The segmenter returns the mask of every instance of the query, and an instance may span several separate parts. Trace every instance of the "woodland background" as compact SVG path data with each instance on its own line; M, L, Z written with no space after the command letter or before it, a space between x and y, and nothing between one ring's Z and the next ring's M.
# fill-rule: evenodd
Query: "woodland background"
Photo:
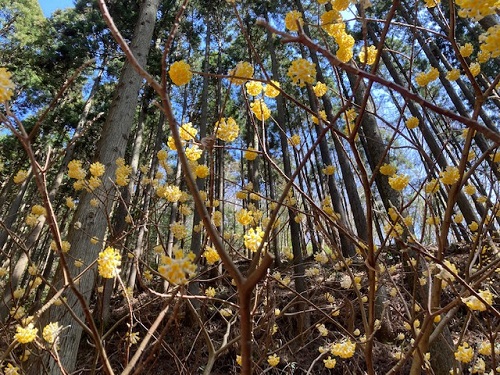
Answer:
M0 106L0 369L4 374L167 373L189 374L250 373L293 374L439 374L500 373L499 250L499 131L500 30L498 1L323 1L203 1L145 0L75 1L75 6L45 18L36 0L0 0L0 87L8 97Z

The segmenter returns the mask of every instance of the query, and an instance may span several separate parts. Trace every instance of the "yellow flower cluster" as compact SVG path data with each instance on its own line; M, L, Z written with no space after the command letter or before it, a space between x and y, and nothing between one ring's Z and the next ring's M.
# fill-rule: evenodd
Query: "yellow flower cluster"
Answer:
M11 75L12 75L7 69L2 67L1 69L0 67L0 103L10 100L13 94L13 90L15 86L11 80Z
M390 177L388 181L390 186L395 190L400 191L404 189L408 184L411 178L407 175L394 175Z
M20 369L16 366L15 366L10 363L3 369L5 375L20 375L20 372L19 374Z
M474 48L472 44L471 43L467 43L464 45L459 47L459 51L461 56L463 57L467 57L471 56L474 50Z
M63 241L65 240L61 241L61 250L63 253L67 253L70 249L71 248L71 244L67 241ZM57 245L55 241L53 239L50 244L50 246L51 250L56 251L57 249Z
M456 69L451 69L453 70L448 71L446 75L446 79L447 79L450 81L455 81L459 79L460 77L460 70Z
M212 265L221 259L217 251L214 247L210 246L206 246L204 254L202 255L206 258L207 264Z
M43 206L39 205L34 205L31 209L31 211L26 218L26 224L30 226L33 226L37 224L39 220L42 216L46 216L46 210Z
M78 160L73 160L68 163L68 176L73 179L79 180L83 180L86 176L86 172L82 167L82 161Z
M351 2L350 0L331 0L331 2L332 8L340 12L346 10Z
M14 335L14 339L20 343L22 344L26 344L31 342L35 340L37 336L38 328L35 328L33 323L29 323L26 327L18 326L16 328L16 334Z
M372 45L368 47L363 46L359 54L359 59L361 63L367 63L365 64L370 65L374 64L377 54L377 50L375 46Z
M263 121L267 120L270 116L270 110L262 99L257 99L259 100L256 100L252 103L250 105L251 110L254 114L258 120Z
M419 123L419 122L418 118L411 116L413 117L408 118L408 119L405 124L408 129L413 129L418 127Z
M267 360L269 365L272 367L274 367L278 365L280 361L280 357L275 354L271 355L269 355Z
M245 84L246 89L248 94L252 96L256 96L260 94L262 92L263 88L263 86L261 82L259 81L250 81Z
M332 359L331 356L328 356L328 358L323 360L325 368L329 369L333 369L336 365L336 359Z
M162 185L157 188L156 192L157 196L161 198L165 198L168 201L173 203L177 202L181 199L182 195L182 192L178 186L172 185Z
M334 9L326 12L321 15L321 26L328 34L334 38L339 48L336 53L336 57L343 62L348 62L353 56L353 49L355 42L354 38L346 32L346 26L344 22L342 22L342 18L338 10Z
M61 330L61 327L60 327L58 322L51 322L44 327L42 334L44 340L51 344L54 344Z
M117 277L120 271L119 268L121 264L121 256L118 250L112 247L107 247L104 251L100 252L97 260L98 266L98 272L101 277L106 278L112 278Z
M391 176L395 174L396 172L396 168L394 165L386 163L384 163L379 169L380 173L387 176Z
M264 234L263 230L259 227L255 228L250 228L248 232L244 235L244 244L246 248L253 252L256 252L260 246L263 238Z
M280 93L280 89L279 91L280 86L279 82L272 80L267 84L266 85L264 89L264 95L270 98L274 98L278 96Z
M322 121L326 121L327 119L327 115L325 111L324 110L320 110L318 113L320 118ZM319 124L319 118L313 115L312 118L312 122L317 125Z
M440 2L440 0L424 0L426 4L426 7L429 8L433 8L439 4Z
M294 134L288 139L288 143L293 147L299 146L301 142L301 139L299 135L298 134Z
M232 142L238 137L239 133L239 127L233 117L226 118L222 118L216 122L215 126L216 130L216 137L221 140L227 142Z
M172 63L170 67L169 71L168 71L170 78L175 85L180 86L187 84L192 78L192 73L190 69L190 65L183 60Z
M424 190L426 194L434 194L438 192L439 190L439 180L437 179L432 179L424 186Z
M439 72L437 68L432 67L429 71L425 73L423 72L419 73L416 77L415 79L418 85L423 87L436 80L439 76Z
M326 167L322 169L322 171L324 174L329 176L334 174L336 169L335 168L333 165L327 165L329 166L324 166Z
M456 360L463 363L468 363L473 359L474 353L473 348L466 342L463 343L463 344L458 347L454 354Z
M330 216L330 219L334 220L338 220L340 216L339 215L339 214L335 212L332 205L331 199L328 195L322 202L322 209L326 214Z
M246 62L239 62L234 69L230 70L228 73L229 76L233 76L230 78L230 82L236 85L240 85L244 83L248 80L252 78L254 72L254 68L253 67L250 63Z
M320 19L321 23L321 27L332 37L337 33L339 26L342 22L342 17L339 11L335 9L326 12L321 15Z
M447 166L445 171L441 171L440 174L440 181L444 184L448 185L452 185L458 181L460 177L459 172L457 167L451 166Z
M470 64L469 69L473 77L476 77L481 72L481 68L479 63L475 62Z
M337 356L344 359L350 358L354 355L355 351L356 344L347 339L345 341L333 344L331 348L331 353L335 356Z
M181 240L187 237L188 233L186 226L181 222L175 222L170 225L170 229L175 239Z
M317 83L313 88L313 90L314 92L317 97L321 97L325 95L326 94L328 89L326 85L327 84L325 84L321 82L317 82Z
M242 208L242 209L237 212L235 216L236 220L241 224L245 226L251 224L253 221L254 220L252 211Z
M13 179L14 183L19 184L25 181L28 176L28 172L25 170L19 170L16 174Z
M190 252L185 256L182 249L177 249L174 253L174 259L168 256L162 255L161 260L161 264L158 268L158 272L167 280L172 284L181 285L186 284L190 278L194 276L196 272L196 265L192 262L195 258L194 253Z
M189 122L181 125L179 129L179 134L182 140L188 141L193 140L196 136L198 132L198 130L193 127L191 122Z
M471 296L463 298L462 297L462 301L472 310L481 311L485 311L487 307L484 303L479 300L476 296ZM493 295L490 290L485 289L487 290L480 290L478 293L485 301L490 306L493 302Z
M496 25L491 27L484 33L480 35L479 40L481 44L480 45L481 52L488 58L495 58L500 56L500 25Z
M92 176L95 177L101 177L105 172L105 167L102 163L98 162L95 162L90 165L89 170Z
M191 161L195 161L201 158L203 151L204 150L200 149L198 145L194 145L187 148L186 148L185 152L187 159Z
M455 3L462 8L458 11L458 15L463 18L472 18L477 21L489 15L495 14L498 7L498 0L456 0Z
M285 17L285 26L288 30L293 31L298 31L298 24L303 25L303 20L301 12L295 10L287 13Z
M316 79L316 65L302 58L300 58L293 61L287 72L287 76L292 80L293 84L303 87L306 83L313 84Z
M126 164L124 158L120 158L116 160L116 162L117 168L115 172L115 181L118 186L127 186L129 182L129 175L130 175L132 171L132 167Z
M215 226L219 227L222 226L223 219L222 212L217 210L212 213L212 220ZM218 206L219 202L218 201L214 201L213 204L214 207ZM210 203L212 202L207 202Z
M250 147L244 153L244 158L249 161L251 161L255 160L258 156L259 154L257 153L255 149Z
M204 165L197 165L194 170L196 177L202 179L208 177L210 173L208 166Z

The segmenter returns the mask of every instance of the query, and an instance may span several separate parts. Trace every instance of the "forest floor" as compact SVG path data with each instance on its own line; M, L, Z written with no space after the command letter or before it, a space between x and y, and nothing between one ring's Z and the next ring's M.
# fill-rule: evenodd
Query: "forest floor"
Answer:
M253 317L255 326L253 350L255 373L282 374L363 374L366 367L361 341L363 331L362 312L354 289L343 286L345 271L339 270L332 275L325 267L318 275L308 278L307 301L301 300L293 290L293 281L287 288L281 285L270 275L260 283L256 291L256 299ZM200 283L201 293L210 286L216 287L218 292L214 299L204 297L200 300L171 298L169 309L139 361L140 366L136 366L135 373L148 374L203 374L210 357L208 339L216 352L225 343L235 341L218 354L209 373L214 375L240 373L236 358L239 351L238 335L239 329L233 304L233 315L225 317L220 311L224 308L232 308L224 300L237 304L236 289L223 276ZM136 352L147 331L168 303L168 297L137 291L131 299L135 323L133 331L139 333L139 343L130 346L127 337L131 311L121 295L112 300L111 334L105 343L112 364L118 375ZM408 330L408 308L411 304L411 295L407 292L407 301L390 297L384 302L383 323L375 336L373 352L374 365L377 374L386 374L398 361L398 353L405 352L410 346L412 332ZM452 341L457 342L460 337L475 347L486 335L484 322L497 327L493 314L482 312L474 318L463 303L448 324ZM358 343L354 357L346 359L337 358L335 369L326 369L322 361L329 356L320 354L319 347L325 347L346 337L344 332L349 332ZM78 368L91 368L96 361L94 347L85 338L81 343ZM404 290L405 278L401 263L396 261L392 265L397 268L391 282L396 284L400 293ZM466 247L462 247L448 258L462 270L467 260ZM443 306L457 298L456 291L446 288L443 294ZM200 321L189 307L189 302L198 301L198 315L204 322L204 329L200 330ZM267 356L274 353L280 356L280 363L272 369L267 362ZM291 269L286 266L279 269L282 277L291 276ZM396 373L408 374L411 358ZM491 357L484 357L487 369L496 364ZM317 327L322 323L329 332L323 337ZM363 276L361 263L350 267L356 275L357 268ZM411 311L415 319L422 318L423 311ZM471 362L462 369L463 373L470 373ZM366 293L366 285L361 281L361 293ZM500 291L500 285L491 285L493 291ZM153 289L161 290L160 282ZM394 284L386 284L388 291ZM272 333L275 323L277 327L276 333ZM332 298L328 301L327 292Z

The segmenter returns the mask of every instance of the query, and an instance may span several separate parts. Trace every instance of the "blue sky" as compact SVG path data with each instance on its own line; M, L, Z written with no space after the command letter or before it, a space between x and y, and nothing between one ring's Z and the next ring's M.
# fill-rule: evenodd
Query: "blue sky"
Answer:
M74 5L72 0L39 0L39 2L45 16L48 17L56 10L58 9L62 9L75 6Z

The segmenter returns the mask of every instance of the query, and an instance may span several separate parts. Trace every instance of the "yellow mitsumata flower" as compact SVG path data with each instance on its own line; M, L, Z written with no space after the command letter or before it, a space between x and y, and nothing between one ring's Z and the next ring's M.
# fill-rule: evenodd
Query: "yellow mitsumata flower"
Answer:
M203 255L206 259L207 260L207 264L212 265L221 259L217 251L214 247L211 246L207 246Z
M326 175L333 175L335 172L336 168L332 165L327 165L329 166L324 166L326 167L322 169L322 172Z
M29 323L26 327L18 326L16 328L16 334L14 335L14 339L20 343L22 344L26 344L31 342L35 340L37 336L38 328L35 328L33 323Z
M100 252L97 262L98 264L98 271L102 278L112 278L117 277L120 271L119 268L121 264L121 256L118 250L112 247L107 247L104 251Z
M479 311L485 311L487 308L487 306L475 296L471 296L463 298L462 297L462 302L466 304L469 309ZM493 294L487 289L485 290L480 290L478 293L481 298L485 300L485 301L488 305L492 305L493 301Z
M118 158L116 161L117 168L115 172L115 180L117 185L120 186L127 186L129 182L129 176L132 172L132 167L126 164L125 165L125 160L122 158Z
M188 141L193 140L196 136L198 132L198 130L193 127L191 122L189 122L181 125L179 129L179 134L182 140Z
M313 88L314 92L317 97L321 97L325 95L327 92L328 88L325 84L321 82L317 82L315 86Z
M348 340L333 344L331 348L331 353L335 356L337 356L344 359L350 358L354 355L356 346L356 344L352 342L348 339Z
M273 98L277 97L280 93L280 89L279 91L280 86L279 82L272 80L267 84L266 85L264 89L264 94L266 97Z
M172 63L168 72L168 73L172 81L175 85L180 86L187 84L192 78L192 74L190 70L190 65L183 60Z
M239 62L234 69L230 70L228 73L229 76L233 76L230 79L231 84L240 85L244 83L248 80L252 78L254 72L254 68L253 67L250 63L246 62Z
M259 81L250 81L245 84L246 89L248 94L252 96L256 96L260 94L262 92L263 88L263 86L261 82Z
M418 118L411 116L413 117L408 118L408 120L406 122L406 127L409 129L413 129L418 127L419 123L419 122Z
M408 184L410 180L410 177L406 175L394 175L390 177L389 178L389 185L395 190L400 191L404 189Z
M301 139L299 135L297 134L295 134L291 136L288 141L291 146L294 147L299 146L301 141Z
M27 179L28 175L28 172L25 170L19 170L14 177L13 180L15 184L19 184L23 182Z
M424 190L426 194L434 194L438 192L439 190L439 180L437 179L432 179L424 186Z
M244 158L249 161L253 161L254 160L258 157L259 153L253 148L249 147L244 153Z
M447 79L450 81L455 81L459 79L460 77L460 70L458 69L453 69L449 71L448 71L446 75L446 79Z
M252 111L258 120L263 121L267 120L270 116L270 110L262 99L259 99L250 104L251 111Z
M11 80L11 78L12 74L5 68L1 67L0 70L0 103L10 100L13 94L13 90L15 86Z
M96 177L100 177L104 174L105 170L105 166L101 163L100 162L96 162L91 164L89 170L92 176Z
M422 72L417 75L415 79L418 85L423 87L436 80L439 76L439 72L436 68L432 67L427 73Z
M275 354L271 355L269 355L267 360L270 366L273 367L277 366L278 365L280 361L280 357Z
M448 185L452 185L458 181L460 177L459 172L457 167L451 166L447 166L445 171L441 171L440 174L440 181L444 184Z
M331 356L328 356L328 358L323 360L325 368L332 369L336 366L336 359L332 359Z
M53 344L56 340L61 330L61 327L60 327L58 322L51 322L44 327L42 334L44 340L51 344Z
M254 220L252 211L242 208L242 209L237 212L235 216L236 220L241 224L245 226L251 224L253 221Z
M468 343L464 342L463 344L458 347L454 354L456 360L463 363L468 363L472 361L474 355L474 351L472 347L470 347Z
M302 58L298 59L294 60L288 70L287 75L292 81L294 85L298 85L299 87L303 87L306 83L313 84L316 79L316 65Z
M194 276L196 272L196 266L193 262L195 255L191 252L185 255L184 254L182 249L178 249L174 251L174 258L163 255L161 258L161 264L158 268L158 272L169 282L178 285L186 284L190 278Z
M255 228L250 228L248 232L244 235L244 244L246 248L253 252L256 252L260 246L263 238L264 234L263 230L259 227Z
M203 151L203 149L200 149L199 146L195 144L195 145L186 148L185 152L187 159L191 161L195 161L201 158Z
M285 17L285 26L288 30L293 31L298 31L298 24L303 25L302 13L298 11L294 10L287 13Z
M370 65L374 64L376 58L377 52L377 51L376 47L372 45L366 48L363 46L359 54L359 59L361 63L367 63L365 64Z
M391 176L395 174L396 172L396 168L394 165L386 163L384 163L379 169L380 173L387 176Z
M238 137L239 133L239 127L236 122L232 117L227 118L222 118L216 122L215 126L216 132L216 137L221 140L227 142L232 142Z

